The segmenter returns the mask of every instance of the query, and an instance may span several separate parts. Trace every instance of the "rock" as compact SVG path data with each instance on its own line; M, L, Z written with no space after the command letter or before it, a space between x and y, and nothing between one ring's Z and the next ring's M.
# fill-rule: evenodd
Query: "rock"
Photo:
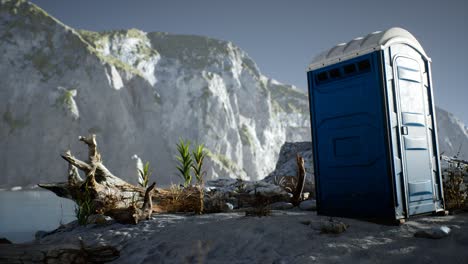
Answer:
M44 237L49 234L49 232L41 230L40 230L36 232L35 235L35 239L38 240L42 239Z
M229 180L216 180L214 181L208 181L207 184L204 201L205 203L205 212L223 212L227 210L225 203L229 203L235 208L244 208L254 206L258 203L259 198L263 200L262 202L266 205L277 202L290 201L290 196L280 187L271 183L260 181Z
M433 227L429 229L420 230L415 233L414 236L417 237L422 238L439 239L450 235L451 231L451 230L449 227L445 226L436 226L438 227Z
M293 208L295 206L292 203L288 202L276 202L269 205L269 206L271 210L288 210Z
M345 232L349 226L349 225L346 224L342 222L334 220L330 220L330 221L323 223L320 227L320 229L321 233L330 234L339 234Z
M281 187L274 185L270 185L272 186L265 187L261 187L255 188L248 193L252 195L253 195L256 193L265 196L269 197L267 196L283 195L287 196L287 194Z
M234 205L230 203L225 203L224 211L227 212L232 211L234 209Z
M205 184L206 187L204 188L208 188L211 190L217 188L225 188L228 186L234 186L238 181L235 179L223 178L219 178L221 179L216 179L207 181Z
M103 225L108 223L108 222L113 220L111 217L100 214L92 214L94 215L90 215L87 220L87 224L92 224Z
M436 113L438 132L438 137L440 153L442 153L447 156L456 156L457 159L468 160L468 128L467 124L465 124L458 118L452 114L436 106Z
M229 197L228 197L226 193L216 192L214 194L210 194L210 195L209 199L207 195L205 195L204 206L204 212L207 213L211 213L228 212L233 211L236 206L234 205L236 201L231 201L233 200Z
M0 244L13 244L11 241L6 238L0 238Z
M219 180L208 181L205 190L209 190L209 192L216 192L225 194L225 196L234 196L240 193L247 193L251 195L259 194L266 197L279 196L289 197L288 193L287 193L280 187L271 183L263 181L249 181L226 179L217 179Z
M299 208L302 210L307 210L311 211L316 210L317 205L316 204L316 200L312 199L307 200L303 201L299 204Z

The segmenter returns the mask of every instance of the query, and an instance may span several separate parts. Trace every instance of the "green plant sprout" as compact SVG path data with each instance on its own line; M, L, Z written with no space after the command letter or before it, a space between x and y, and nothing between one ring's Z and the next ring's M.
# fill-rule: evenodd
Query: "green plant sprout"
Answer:
M185 141L183 139L179 139L179 143L177 145L177 150L179 155L176 158L178 162L177 169L178 170L180 174L179 175L184 181L184 186L186 187L190 185L192 178L192 176L190 172L193 162L192 158L190 154L190 142L189 140Z
M138 179L139 185L145 188L148 186L149 178L151 176L152 172L149 167L149 162L146 162L142 169L138 169L139 175Z
M192 168L196 179L198 184L201 185L203 184L203 178L206 173L206 171L202 171L203 163L206 156L206 152L204 150L204 145L200 143L192 153L194 164L192 164Z

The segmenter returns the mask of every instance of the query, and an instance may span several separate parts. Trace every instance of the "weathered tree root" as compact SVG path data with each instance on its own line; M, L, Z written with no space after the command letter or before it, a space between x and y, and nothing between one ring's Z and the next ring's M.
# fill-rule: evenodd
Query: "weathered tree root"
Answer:
M88 162L83 161L73 156L70 150L61 156L64 160L68 162L68 181L59 183L47 184L39 184L39 186L53 192L60 197L71 199L78 203L86 199L85 195L89 195L95 212L110 216L122 223L137 223L141 220L150 218L152 212L176 212L199 211L202 207L200 204L200 189L196 188L187 188L183 190L183 199L179 199L178 194L167 190L155 188L155 182L147 189L137 186L131 184L114 175L106 168L102 162L101 154L98 151L96 137L94 134L88 137L79 137L79 140L87 145L88 149ZM80 170L87 176L84 180L78 175Z

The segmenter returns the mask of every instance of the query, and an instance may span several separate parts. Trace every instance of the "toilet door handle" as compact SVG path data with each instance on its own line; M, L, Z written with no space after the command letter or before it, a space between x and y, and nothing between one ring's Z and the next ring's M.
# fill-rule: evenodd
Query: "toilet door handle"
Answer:
M408 135L408 127L406 126L402 126L401 129L401 134L404 135Z

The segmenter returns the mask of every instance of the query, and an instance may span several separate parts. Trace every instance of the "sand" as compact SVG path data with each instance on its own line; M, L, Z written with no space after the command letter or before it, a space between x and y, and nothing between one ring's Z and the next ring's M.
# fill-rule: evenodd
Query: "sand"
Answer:
M263 217L245 217L243 213L237 212L195 216L191 215L155 215L152 219L133 226L113 223L105 226L89 225L85 227L72 227L42 238L39 243L76 243L80 236L87 245L108 244L116 246L121 252L121 257L113 263L295 263L468 263L468 214L463 214L440 217L429 216L416 218L400 226L395 226L344 218L333 218L350 225L346 232L338 235L322 234L320 230L321 224L330 218L322 216L317 216L315 212L290 211L273 211L273 216ZM447 237L439 239L415 238L414 233L419 230L446 224L453 232Z

